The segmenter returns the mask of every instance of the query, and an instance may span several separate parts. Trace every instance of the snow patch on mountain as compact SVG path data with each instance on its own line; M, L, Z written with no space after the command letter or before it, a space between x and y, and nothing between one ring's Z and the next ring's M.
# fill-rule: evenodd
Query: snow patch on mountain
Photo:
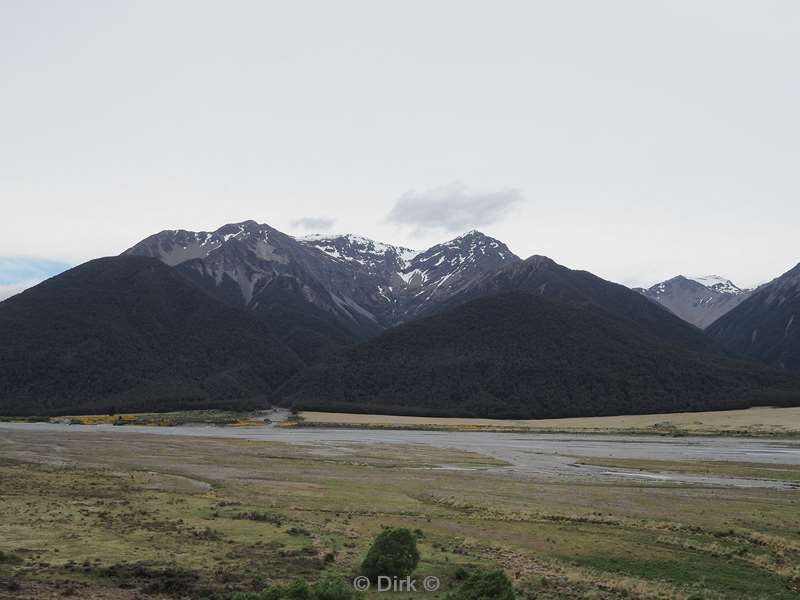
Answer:
M738 295L743 293L747 290L744 290L735 285L730 279L716 275L705 275L707 276L686 277L689 279L721 293Z
M396 246L353 234L312 234L294 238L301 243L318 249L334 259L345 260L368 267L372 267L379 263L383 264L387 261L397 261L401 269L419 252L412 249L400 246Z

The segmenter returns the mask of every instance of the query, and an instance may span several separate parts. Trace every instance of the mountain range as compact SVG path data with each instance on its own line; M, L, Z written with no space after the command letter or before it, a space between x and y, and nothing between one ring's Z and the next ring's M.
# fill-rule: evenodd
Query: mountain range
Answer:
M475 230L420 252L350 234L294 237L252 220L205 232L166 229L139 242L118 256L88 262L0 303L0 413L24 414L280 404L426 414L534 417L734 408L765 404L800 404L800 384L797 325L800 272L792 272L750 293L721 278L675 278L646 290L633 290L538 255L522 260L501 242Z
M171 266L225 303L251 311L269 321L276 333L300 355L310 362L323 359L333 348L367 339L394 325L431 313L479 276L519 259L504 244L477 231L471 231L455 239L420 252L377 242L353 235L292 237L263 224L247 222L227 225L213 232L164 231L147 238L123 253L156 258Z

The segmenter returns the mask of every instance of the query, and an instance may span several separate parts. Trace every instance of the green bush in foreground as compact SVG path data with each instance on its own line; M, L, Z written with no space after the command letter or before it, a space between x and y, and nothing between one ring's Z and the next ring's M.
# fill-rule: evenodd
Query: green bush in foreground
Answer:
M417 566L420 557L416 544L416 539L412 532L404 528L387 528L378 535L369 550L362 564L362 573L371 579L375 579L379 576L398 577L405 577L412 574Z
M361 594L355 592L349 582L337 579L328 579L310 585L304 581L297 581L285 586L275 586L261 592L238 593L233 596L233 600L356 600L362 598Z
M470 576L459 589L451 593L447 596L447 600L515 600L516 596L511 582L502 570L496 570L487 572L477 572Z

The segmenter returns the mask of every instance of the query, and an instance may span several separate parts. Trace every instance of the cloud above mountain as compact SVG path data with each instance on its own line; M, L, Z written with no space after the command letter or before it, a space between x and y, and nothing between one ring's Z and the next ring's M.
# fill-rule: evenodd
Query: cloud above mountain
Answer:
M304 217L294 220L291 224L293 228L317 232L325 232L331 229L335 223L334 219L326 217Z
M506 189L495 191L472 191L464 183L454 183L450 185L419 192L415 190L407 191L398 199L387 217L389 222L411 227L413 235L422 235L430 231L461 232L473 228L490 225L503 219L515 208L523 202L523 195L519 189Z

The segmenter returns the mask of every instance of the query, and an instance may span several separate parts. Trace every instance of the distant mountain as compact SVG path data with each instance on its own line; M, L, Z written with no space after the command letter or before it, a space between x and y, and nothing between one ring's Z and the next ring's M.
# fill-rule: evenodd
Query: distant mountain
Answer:
M627 320L644 334L653 336L659 340L693 350L710 350L715 344L700 331L627 287L607 281L588 272L570 269L559 264L547 257L535 255L525 260L510 263L473 280L468 285L448 299L447 306L454 306L465 302L499 293L521 291L558 301L594 305L617 318Z
M251 310L261 317L306 361L320 360L336 347L371 337L386 329L432 310L475 278L518 259L504 244L479 232L474 231L420 253L353 235L317 235L295 238L263 224L247 222L226 225L213 232L164 231L149 237L124 253L155 257L190 277L195 283L229 304Z
M632 320L612 314L594 302L517 291L481 298L400 326L351 349L326 364L315 365L296 376L277 392L284 402L305 409L469 417L540 418L729 409L765 404L800 404L800 377L712 354L689 351L654 337ZM652 308L686 327L693 329L653 304Z
M748 297L751 291L741 289L729 280L718 276L695 277L691 278L680 275L646 289L640 288L636 290L648 298L662 305L684 320L702 329L707 327L722 316L737 306Z
M249 313L224 305L186 280L179 272L149 257L125 256L92 260L0 303L0 414L55 414L126 410L160 410L240 405L264 396L303 366L301 360L262 322Z
M742 289L736 285L729 279L716 275L708 275L706 276L688 277L692 280L703 285L708 288L718 292L736 296L746 294L749 290Z
M736 307L720 318L707 329L707 333L727 348L743 356L763 362L770 365L792 369L800 369L800 263L796 267L771 282L760 287Z

